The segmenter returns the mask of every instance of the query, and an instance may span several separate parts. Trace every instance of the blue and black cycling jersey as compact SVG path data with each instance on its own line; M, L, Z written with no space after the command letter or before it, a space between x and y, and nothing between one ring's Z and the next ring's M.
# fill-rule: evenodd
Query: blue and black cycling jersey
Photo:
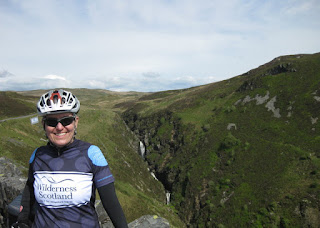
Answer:
M34 220L33 227L99 227L98 218L94 206L96 189L107 185L114 182L114 178L109 168L108 163L101 151L98 147L82 141L75 139L71 144L60 150L49 145L37 148L33 153L30 159L30 164L27 185L30 189L31 200L35 198L35 203L39 206Z

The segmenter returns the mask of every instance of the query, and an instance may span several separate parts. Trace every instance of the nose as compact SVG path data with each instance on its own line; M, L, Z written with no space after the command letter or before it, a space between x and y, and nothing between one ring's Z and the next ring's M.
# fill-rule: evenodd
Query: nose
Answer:
M58 129L59 130L64 128L64 127L60 122L56 125L56 129Z

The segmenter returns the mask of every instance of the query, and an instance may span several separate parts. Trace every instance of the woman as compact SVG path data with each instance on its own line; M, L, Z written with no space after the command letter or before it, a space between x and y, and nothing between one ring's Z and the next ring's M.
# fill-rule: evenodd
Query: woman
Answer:
M98 147L75 138L77 128L79 121L77 114L80 108L80 103L76 97L70 92L60 89L61 90L50 91L42 95L37 105L39 115L43 117L42 123L47 137L49 141L47 145L37 148L33 153L29 162L29 170L28 179L23 194L18 221L13 227L28 227L30 226L38 228L48 227L78 227L99 227L99 221L94 206L96 189L97 189L104 207L112 221L115 227L128 227L125 216L122 209L115 192L114 183L114 178L110 171L108 164L104 156ZM31 210L34 206L38 207L35 213L34 221L31 224Z

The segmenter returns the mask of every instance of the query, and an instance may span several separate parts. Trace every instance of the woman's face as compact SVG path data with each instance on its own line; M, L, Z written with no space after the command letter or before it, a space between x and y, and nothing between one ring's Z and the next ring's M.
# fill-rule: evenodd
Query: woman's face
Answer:
M58 114L51 114L46 116L44 122L44 128L49 141L59 148L63 147L73 142L74 138L75 131L77 127L79 118L76 115L74 121L72 118L70 119L67 117L73 117L73 113L62 113ZM56 120L62 120L60 119L65 119L60 122L57 123ZM57 126L53 126L51 125L56 125Z

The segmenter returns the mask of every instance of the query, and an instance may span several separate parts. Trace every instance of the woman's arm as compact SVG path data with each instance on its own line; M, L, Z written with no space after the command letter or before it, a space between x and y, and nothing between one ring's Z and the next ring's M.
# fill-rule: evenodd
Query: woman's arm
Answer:
M33 195L33 188L32 184L29 183L29 181L27 181L23 192L21 201L20 212L17 219L18 221L18 223L23 223L29 225L31 225L32 216L31 211L33 207L34 203L34 197L31 196L32 193Z
M121 206L118 200L115 190L114 183L109 183L111 184L108 184L98 188L98 190L100 197L102 203L111 220L113 224L116 228L126 228L128 227L126 219Z

